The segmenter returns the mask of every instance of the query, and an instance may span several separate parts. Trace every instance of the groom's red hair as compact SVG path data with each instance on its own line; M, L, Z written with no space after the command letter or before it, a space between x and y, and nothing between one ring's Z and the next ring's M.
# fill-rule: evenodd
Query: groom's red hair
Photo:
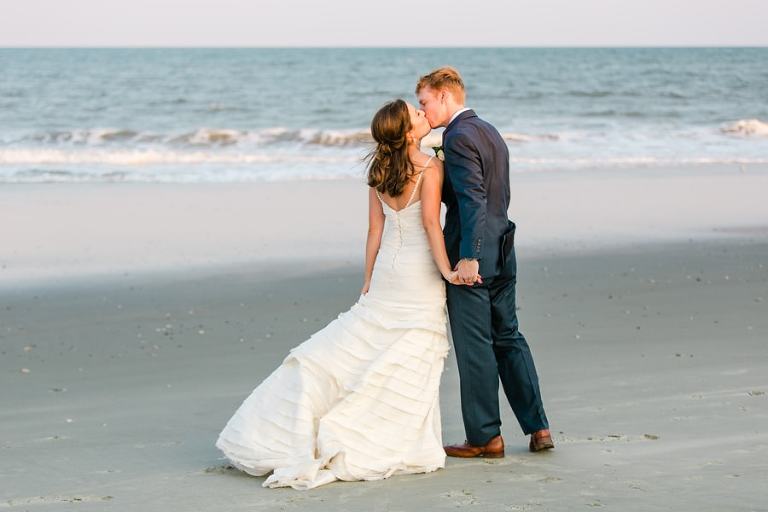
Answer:
M465 90L464 83L458 70L450 66L445 66L436 69L420 78L416 87L416 95L426 86L438 91L443 90L448 90L453 93L458 101L463 104L465 100Z

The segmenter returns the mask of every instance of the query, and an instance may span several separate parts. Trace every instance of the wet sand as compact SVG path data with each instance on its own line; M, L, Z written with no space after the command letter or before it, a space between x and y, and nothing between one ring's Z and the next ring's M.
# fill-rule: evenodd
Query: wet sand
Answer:
M125 273L8 288L0 296L0 510L194 511L279 510L385 511L408 510L593 510L766 510L768 463L768 240L760 230L725 234L720 239L649 243L581 254L547 255L519 247L519 319L533 350L557 448L550 453L531 454L508 406L502 407L508 457L500 460L448 460L447 468L427 475L403 476L377 482L336 483L308 492L262 489L262 480L228 468L213 444L220 429L243 398L280 362L289 349L347 309L358 297L362 269L358 261L340 258L278 266L261 263L190 267L175 272ZM445 441L462 441L457 374L452 353L443 376L441 395Z

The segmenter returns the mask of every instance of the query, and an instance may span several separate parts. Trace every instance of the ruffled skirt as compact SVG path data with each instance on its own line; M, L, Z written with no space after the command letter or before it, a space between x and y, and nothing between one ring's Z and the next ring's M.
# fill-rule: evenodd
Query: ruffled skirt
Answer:
M272 487L290 486L296 489L309 489L338 480L378 480L397 474L430 472L445 466L445 455L442 444L438 388L448 345L443 282L431 282L431 293L405 296L394 302L385 294L370 293L361 296L357 303L303 343L291 350L280 366L247 397L220 433L216 444L236 468L256 476L272 473L262 485Z

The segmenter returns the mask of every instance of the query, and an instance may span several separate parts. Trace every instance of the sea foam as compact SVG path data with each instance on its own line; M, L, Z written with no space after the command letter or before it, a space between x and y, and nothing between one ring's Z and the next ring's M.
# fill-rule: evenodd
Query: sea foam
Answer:
M751 136L768 137L768 123L755 119L743 119L724 125L720 130L725 133L742 136Z

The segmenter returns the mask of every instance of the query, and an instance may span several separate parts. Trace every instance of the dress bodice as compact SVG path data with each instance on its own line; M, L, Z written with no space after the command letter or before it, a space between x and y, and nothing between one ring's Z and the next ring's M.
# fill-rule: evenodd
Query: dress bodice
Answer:
M382 245L383 247L413 245L423 249L424 244L428 244L425 230L423 226L422 215L421 202L417 201L399 210L394 210L382 201L385 218L384 231L382 237Z
M405 207L395 210L382 197L378 190L376 193L382 205L385 218L384 232L382 236L382 247L390 248L395 247L402 249L405 245L414 246L414 250L423 250L425 245L429 248L425 230L423 226L421 201L416 199L420 186L424 170L429 164L432 158L431 156L418 176Z

